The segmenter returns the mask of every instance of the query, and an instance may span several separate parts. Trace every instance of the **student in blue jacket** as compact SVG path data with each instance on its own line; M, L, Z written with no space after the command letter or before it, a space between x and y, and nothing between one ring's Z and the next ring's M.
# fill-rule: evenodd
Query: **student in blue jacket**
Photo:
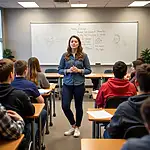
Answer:
M89 74L91 73L91 69L89 60L87 54L83 53L83 50L80 39L76 36L74 35L70 37L68 44L67 52L62 55L58 69L59 74L65 75L64 76L63 82L62 101L62 108L65 114L71 125L72 126L70 130L66 131L64 134L65 136L74 135L74 137L79 137L80 135L79 127L80 127L82 119L83 114L83 110L82 106L85 87L84 85L85 79L84 75ZM74 96L75 103L76 115L76 119L74 119L74 116L70 108L71 101Z

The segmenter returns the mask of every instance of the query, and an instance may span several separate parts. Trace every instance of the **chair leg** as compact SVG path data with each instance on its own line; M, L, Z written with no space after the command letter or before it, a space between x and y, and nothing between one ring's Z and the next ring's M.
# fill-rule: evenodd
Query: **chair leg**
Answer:
M46 126L46 130L45 134L49 134L48 121L48 110L49 112L48 107L48 98L46 98L45 101L46 109L47 113Z

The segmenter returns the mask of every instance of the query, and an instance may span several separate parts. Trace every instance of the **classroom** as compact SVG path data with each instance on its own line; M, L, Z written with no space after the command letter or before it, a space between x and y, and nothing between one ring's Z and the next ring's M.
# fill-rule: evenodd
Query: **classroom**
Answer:
M113 121L112 116L116 115L115 112L123 105L119 105L112 107L106 105L110 105L102 101L100 105L101 98L100 93L106 91L98 90L106 83L110 81L112 77L129 80L127 84L131 84L131 71L134 66L133 61L140 63L136 58L141 58L141 52L146 49L150 49L150 35L149 31L150 17L150 1L138 0L136 2L146 2L141 6L135 6L131 5L135 0L0 0L0 59L2 59L5 51L5 55L10 50L13 57L16 61L14 62L15 76L17 71L17 60L24 60L18 63L24 65L27 71L32 65L32 57L36 57L39 61L41 74L39 75L41 79L45 79L50 83L55 82L40 90L36 87L41 95L37 95L39 105L34 103L35 111L34 115L26 115L28 119L31 119L31 131L34 131L34 124L38 124L41 130L43 126L41 121L43 118L42 114L45 109L48 115L46 119L44 137L40 130L39 144L41 147L36 148L36 138L33 133L31 137L34 144L27 149L66 150L100 150L114 149L119 150L127 140L124 135L117 137L117 135L107 141L104 136L108 124ZM87 68L74 67L80 65L81 61L74 62L73 69L76 74L81 74L75 78L80 80L80 82L68 80L66 76L73 71L68 68L63 68L63 63L59 61L66 61L66 57L75 61L76 55L74 56L72 51L71 56L64 56L63 53L67 52L67 44L71 36L70 42L76 40L80 43L76 36L80 38L83 50L87 55L83 54L83 58L87 60L83 63ZM75 99L75 95L83 92L83 98L78 97L77 99L83 101L79 104L83 106L83 116L82 123L79 121L75 122L70 119L72 115L66 107L70 105L63 99ZM138 74L142 73L136 67L134 74L135 79L130 86L130 91L126 94L112 95L115 96L127 96L126 101L131 96L146 94L144 100L149 98L150 90L140 92L141 87L135 83L142 81L147 84L149 78L147 69L147 80L138 79ZM24 137L23 133L19 139L9 142L0 139L0 150L13 149L17 149ZM79 86L75 91L78 93L73 92L74 96L67 96L67 93L72 87L67 91L66 83L71 84L73 83ZM126 73L121 77L116 77L115 70L117 67L117 61L120 65L125 67ZM75 114L82 119L82 109L72 100L71 105L74 116L77 108L79 113ZM79 136L66 136L71 133L66 132L72 124L73 134L78 126L80 129ZM141 114L140 121L136 125L142 125L141 131L143 136L147 134L144 125L143 119ZM35 2L35 5L26 7L22 6L21 2ZM102 108L101 116L106 116L96 120L96 116L100 116L100 109L97 108ZM46 74L46 69L51 69L57 71L52 73L48 72ZM1 77L1 66L4 63L0 61L0 79ZM142 108L147 108L143 101L141 109L142 114ZM98 87L94 88L94 81L98 83ZM0 114L1 108L1 93L0 95ZM80 4L88 4L84 7L81 7ZM0 80L0 91L3 83ZM43 97L45 104L41 104L42 98ZM28 74L27 72L27 78L32 81ZM71 4L78 4L78 6L71 6ZM83 82L81 88L78 84ZM139 68L143 69L141 63ZM72 65L69 61L67 65ZM104 100L109 98L104 96ZM107 74L103 73L107 70ZM4 57L9 59L9 56ZM84 84L85 82L85 92L84 89ZM14 86L19 86L18 83ZM88 58L90 63L88 65ZM128 150L125 148L121 150ZM35 79L33 82L37 82ZM148 63L147 68L149 67ZM1 129L0 136L1 138Z

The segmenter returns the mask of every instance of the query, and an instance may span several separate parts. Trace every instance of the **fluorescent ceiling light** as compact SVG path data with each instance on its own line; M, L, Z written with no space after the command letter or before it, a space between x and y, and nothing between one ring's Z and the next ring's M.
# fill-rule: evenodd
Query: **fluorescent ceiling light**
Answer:
M78 3L80 4L71 4L71 7L87 7L87 4L82 4Z
M144 6L150 3L150 1L135 1L128 6L129 7L137 7Z
M35 8L40 7L34 2L18 2L22 7L27 8Z

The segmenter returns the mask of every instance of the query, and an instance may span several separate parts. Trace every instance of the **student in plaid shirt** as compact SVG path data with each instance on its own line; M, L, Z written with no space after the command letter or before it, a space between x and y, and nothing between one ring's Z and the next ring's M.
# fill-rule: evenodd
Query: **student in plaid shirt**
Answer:
M9 110L5 111L7 110L0 104L0 136L1 138L10 139L15 139L19 138L22 133L24 129L24 125L25 125L23 120L21 116L16 113L15 111Z

